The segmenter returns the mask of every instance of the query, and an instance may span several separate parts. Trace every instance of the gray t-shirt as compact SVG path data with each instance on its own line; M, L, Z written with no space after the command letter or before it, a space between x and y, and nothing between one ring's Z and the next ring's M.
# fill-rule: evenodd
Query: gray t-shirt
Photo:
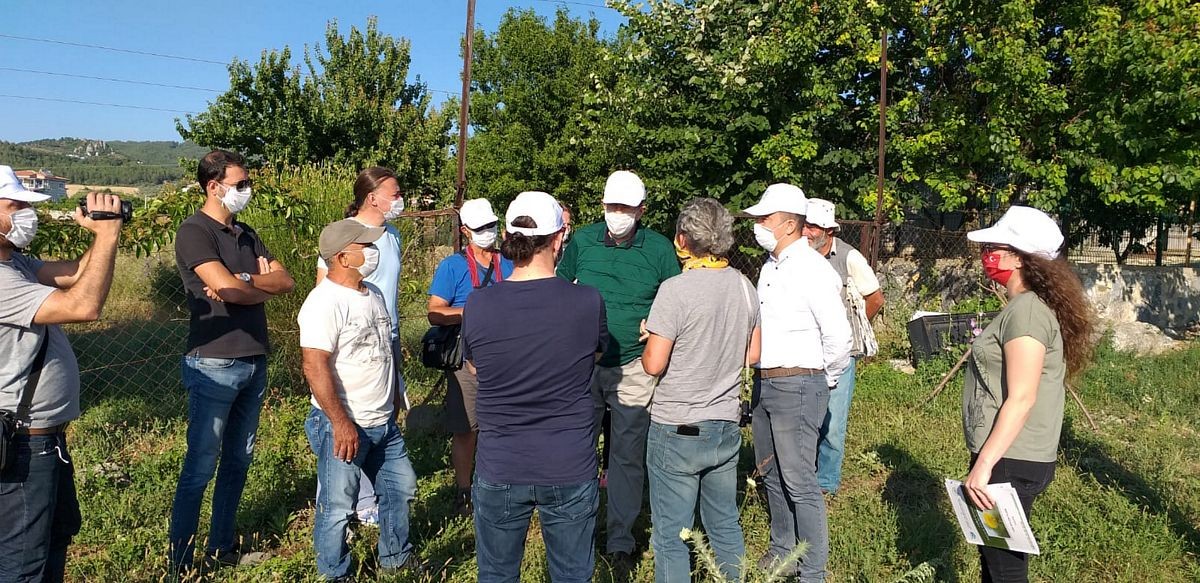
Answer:
M654 393L650 410L652 421L665 424L686 424L710 420L738 421L740 373L745 363L747 343L759 319L759 301L753 285L737 270L730 268L715 269L695 268L664 281L657 293L647 321L647 329L654 334L674 342L668 365Z
M1052 462L1056 460L1064 413L1066 368L1060 327L1054 312L1035 293L1027 291L1011 299L1008 304L973 343L970 364L965 374L962 415L967 447L973 453L979 453L992 431L997 415L1008 395L1003 346L1010 340L1028 336L1047 347L1035 402L1023 427L1003 457L1011 459L1039 462Z
M36 428L52 427L75 419L80 416L79 401L80 381L77 361L64 332L56 325L35 325L33 319L42 304L55 288L39 284L36 274L42 265L41 261L15 253L10 261L0 261L0 355L4 355L0 362L0 409L16 411L19 419ZM49 338L43 370L28 407L21 407L31 369L43 338Z

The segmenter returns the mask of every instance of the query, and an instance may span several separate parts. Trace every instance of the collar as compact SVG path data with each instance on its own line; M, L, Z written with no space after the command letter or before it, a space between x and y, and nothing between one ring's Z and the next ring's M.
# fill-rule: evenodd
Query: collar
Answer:
M791 257L798 253L797 249L802 245L808 247L807 237L802 237L794 242L781 252L777 259L774 254L768 254L769 260L770 261L781 264Z
M224 232L229 233L235 236L241 236L243 229L238 223L235 218L229 226L224 223L219 221L201 210L197 210L197 214L201 216L206 220L213 224L220 230Z
M639 248L643 247L645 239L645 231L641 226L639 220L634 227L634 235L624 243L618 245L608 231L606 224L600 223L602 226L597 242L603 243L607 247L613 247L628 248L635 247Z

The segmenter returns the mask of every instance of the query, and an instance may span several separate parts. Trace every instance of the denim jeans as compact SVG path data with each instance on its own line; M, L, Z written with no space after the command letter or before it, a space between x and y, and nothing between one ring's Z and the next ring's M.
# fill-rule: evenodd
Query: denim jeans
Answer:
M763 467L770 517L770 542L767 558L778 560L785 558L799 541L806 541L810 546L795 569L802 583L823 582L828 558L828 535L825 502L816 478L816 453L819 429L827 411L829 392L824 375L798 376L755 380L756 405L753 415L753 422L756 465Z
M680 530L694 527L697 502L705 532L724 575L731 580L737 580L740 573L740 563L745 552L744 539L739 523L739 510L737 504L737 465L742 436L736 422L715 420L690 424L699 429L699 435L691 436L677 433L678 426L651 422L647 446L647 463L653 529L651 537L655 560L655 582L688 582L692 580L687 543L680 538Z
M1038 462L1001 458L993 468L989 483L1010 483L1014 487L1027 519L1031 517L1032 505L1036 497L1048 487L1054 476L1055 462ZM985 546L978 546L981 562L981 578L984 583L1023 583L1028 581L1028 565L1029 555L1020 552ZM975 462L977 456L971 455L971 467Z
M416 492L416 477L400 429L393 418L379 427L358 428L359 448L352 462L344 462L334 457L333 426L322 410L313 408L305 421L305 430L312 450L317 457L318 477L323 486L318 496L314 529L314 542L318 571L322 576L331 579L349 574L351 559L345 537L349 519L354 512L362 474L375 483L375 491L379 499L379 565L384 569L401 567L413 551L409 536L409 505Z
M233 359L184 356L182 363L182 381L189 395L187 451L175 494L169 530L171 560L174 570L189 569L193 560L197 527L203 495L215 472L216 478L212 499L212 512L207 548L209 552L233 550L235 546L235 519L253 452L267 380L267 361L264 355Z
M28 582L61 582L64 578L67 549L72 537L79 532L81 519L71 464L64 435L40 436L16 435L13 441L15 459L0 476L0 583Z
M851 358L847 369L838 379L837 388L830 392L828 411L821 426L817 462L818 482L822 490L831 493L836 493L840 486L849 412L855 384L857 358Z
M472 490L479 583L518 582L528 528L534 509L538 509L551 580L555 583L592 581L595 560L594 533L599 500L597 478L573 485L541 486L497 484L488 482L476 475Z

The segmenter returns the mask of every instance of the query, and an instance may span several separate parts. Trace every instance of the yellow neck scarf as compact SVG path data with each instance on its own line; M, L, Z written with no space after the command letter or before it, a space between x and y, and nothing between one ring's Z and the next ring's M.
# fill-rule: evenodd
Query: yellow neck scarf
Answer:
M697 268L718 269L728 267L729 263L727 259L722 259L711 256L699 257L694 257L686 250L679 246L676 240L675 245L676 256L682 261L682 270L686 271Z

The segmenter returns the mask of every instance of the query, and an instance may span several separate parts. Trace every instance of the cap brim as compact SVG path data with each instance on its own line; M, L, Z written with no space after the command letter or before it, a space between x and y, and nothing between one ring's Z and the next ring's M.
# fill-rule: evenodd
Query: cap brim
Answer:
M1011 234L1006 230L999 229L995 227L990 227L972 231L967 233L968 240L979 243L988 243L1011 244L1010 239Z
M0 198L1 198L30 203L43 202L52 198L48 195L42 194L27 190L17 191L0 194Z
M742 214L755 217L766 216L778 211L776 209L762 203L759 203L743 210Z
M476 221L476 224L471 224L465 221L461 223L469 229L474 230L478 229L486 225L499 222L499 217L492 216L490 220L486 217L479 221Z
M378 240L387 230L383 227L369 227L365 232L354 240L353 243L365 244L372 243Z

